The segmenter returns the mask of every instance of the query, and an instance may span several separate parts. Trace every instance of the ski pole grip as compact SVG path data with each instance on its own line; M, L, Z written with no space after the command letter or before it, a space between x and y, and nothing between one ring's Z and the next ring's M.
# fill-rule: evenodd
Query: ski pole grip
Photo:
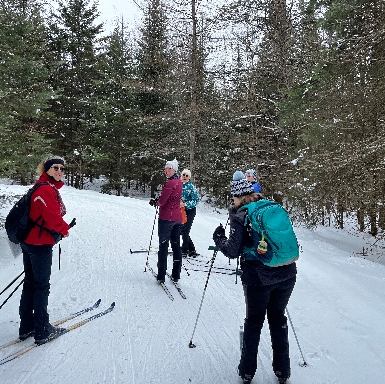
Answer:
M217 251L220 249L216 246L209 246L208 250L212 250Z
M69 225L70 229L71 228L76 225L76 218L73 218Z

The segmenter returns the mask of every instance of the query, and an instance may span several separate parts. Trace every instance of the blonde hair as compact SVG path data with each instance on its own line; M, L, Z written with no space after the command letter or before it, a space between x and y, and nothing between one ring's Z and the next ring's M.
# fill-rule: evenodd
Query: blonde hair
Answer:
M44 165L46 160L44 160L40 163L39 164L36 170L37 173L40 177L44 172Z

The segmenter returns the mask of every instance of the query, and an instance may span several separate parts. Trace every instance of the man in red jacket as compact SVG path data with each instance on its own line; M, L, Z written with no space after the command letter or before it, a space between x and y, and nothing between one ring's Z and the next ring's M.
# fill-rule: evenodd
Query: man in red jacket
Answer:
M38 170L40 177L36 183L46 182L32 194L31 199L30 219L38 224L33 227L27 237L21 245L22 250L25 275L19 310L20 320L19 335L20 341L34 335L36 345L43 344L58 336L64 329L52 326L49 321L49 315L47 311L52 260L52 251L55 240L53 236L48 230L54 230L59 236L68 237L70 226L62 218L66 212L65 206L58 191L64 184L61 180L64 173L64 159L58 156L51 156L40 164Z
M171 242L171 246L173 253L173 260L172 277L174 281L178 281L180 276L182 257L180 243L180 236L182 217L180 206L182 190L182 183L177 173L178 169L178 161L175 159L171 161L167 161L164 170L167 180L162 189L161 194L156 204L160 207L158 225L159 248L158 255L158 271L157 280L164 283L167 266L167 259L169 242Z

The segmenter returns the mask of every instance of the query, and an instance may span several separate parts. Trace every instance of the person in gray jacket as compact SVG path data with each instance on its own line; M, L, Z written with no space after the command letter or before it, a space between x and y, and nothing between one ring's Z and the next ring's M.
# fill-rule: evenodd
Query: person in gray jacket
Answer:
M270 267L257 260L245 260L243 250L254 246L252 233L245 224L246 210L240 210L241 207L253 201L258 201L263 195L254 192L254 187L248 180L235 177L231 184L231 192L235 206L230 211L230 235L227 239L223 225L218 226L213 233L213 239L216 245L223 254L230 258L240 258L242 273L241 277L243 286L246 306L246 316L244 322L244 331L241 357L237 372L245 384L251 383L257 368L257 355L261 332L266 314L269 326L273 352L273 369L280 384L284 384L290 376L290 363L287 319L285 315L285 311L296 281L296 263L277 267Z

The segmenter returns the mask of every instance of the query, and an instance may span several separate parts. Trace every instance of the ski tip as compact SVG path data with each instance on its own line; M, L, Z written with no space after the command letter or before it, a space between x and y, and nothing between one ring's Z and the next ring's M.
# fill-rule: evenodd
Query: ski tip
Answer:
M115 307L115 302L112 302L111 307Z
M101 299L100 299L95 303L95 307L99 306L101 302Z

